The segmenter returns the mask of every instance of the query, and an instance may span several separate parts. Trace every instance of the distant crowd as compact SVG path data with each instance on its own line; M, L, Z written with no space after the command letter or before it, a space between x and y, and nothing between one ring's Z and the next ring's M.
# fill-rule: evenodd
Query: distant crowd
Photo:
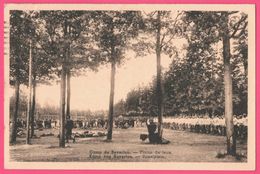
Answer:
M107 119L99 118L92 118L94 119L77 120L73 120L73 127L76 128L81 128L85 129L92 128L107 128L107 124L108 120ZM147 120L147 118L132 118L118 117L114 119L114 127L117 128L123 128L138 127L144 127ZM59 127L59 120L47 119L45 119L41 120L39 119L34 121L34 126L36 129L43 128L54 128ZM18 119L17 122L17 127L20 128L26 128L26 121L22 119ZM11 121L10 124L12 124Z
M163 120L163 127L174 130L195 132L196 133L201 133L208 134L226 136L225 118L221 116L215 117L209 118L211 117L185 116L179 116L177 117L165 117ZM147 117L124 117L120 116L115 118L114 123L114 127L124 129L135 127L145 127L148 119ZM94 128L101 128L106 129L108 120L103 118L92 118L94 119L78 120L73 120L73 128L89 129ZM237 138L243 139L247 139L248 126L247 125L247 115L241 115L239 116L234 116L234 127ZM59 120L45 119L43 120L38 120L34 121L35 129L50 128L59 128ZM26 121L18 118L17 125L18 128L26 128ZM154 119L155 123L157 119Z
M44 128L53 128L58 127L59 123L59 121L50 119L46 119L42 120L35 120L33 124L35 125L33 126L37 129ZM18 119L17 122L17 128L26 128L26 124L27 124L25 120L21 119ZM9 123L12 124L12 122Z
M182 116L173 118L169 117L164 119L164 128L169 128L175 130L189 131L191 132L208 134L224 136L226 135L226 131L225 120L222 116L210 118L208 117L195 117L190 116L190 117L185 116ZM234 131L236 135L237 138L246 140L247 138L248 127L247 116L245 115L241 115L237 116L234 116Z

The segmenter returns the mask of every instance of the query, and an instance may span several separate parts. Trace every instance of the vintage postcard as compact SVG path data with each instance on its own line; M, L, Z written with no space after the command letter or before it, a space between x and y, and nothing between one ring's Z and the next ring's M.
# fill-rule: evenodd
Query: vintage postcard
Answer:
M255 6L247 4L133 4L14 4L5 4L4 10L5 50L5 116L5 169L89 169L166 170L255 170L256 153L255 100Z

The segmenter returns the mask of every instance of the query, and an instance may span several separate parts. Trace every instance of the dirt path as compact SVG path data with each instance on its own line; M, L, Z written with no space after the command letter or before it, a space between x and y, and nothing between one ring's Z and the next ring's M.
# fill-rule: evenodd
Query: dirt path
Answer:
M139 138L140 133L147 133L147 128L130 128L128 129L114 129L113 134L113 141L109 143L103 142L104 137L88 138L78 138L76 143L69 143L67 148L58 148L58 140L57 136L58 130L51 130L37 131L36 134L39 135L43 133L53 132L55 136L43 137L31 140L33 145L24 145L25 141L25 138L18 138L18 144L10 147L10 151L11 159L15 161L137 161L176 162L243 162L247 160L244 158L239 161L234 158L215 158L219 152L223 153L225 149L225 137L200 134L182 131L175 131L167 129L164 129L164 137L172 142L166 145L153 145L146 142L142 142ZM247 144L239 142L237 148L239 154L247 154Z

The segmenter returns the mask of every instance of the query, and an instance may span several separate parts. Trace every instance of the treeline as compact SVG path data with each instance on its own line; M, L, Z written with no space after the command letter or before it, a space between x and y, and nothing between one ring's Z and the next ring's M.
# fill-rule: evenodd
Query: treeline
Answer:
M164 116L193 115L207 115L210 117L224 115L224 86L223 79L224 75L223 66L223 59L221 55L217 54L218 51L216 45L212 44L209 50L204 49L200 56L196 55L198 52L198 48L190 44L190 48L185 58L178 58L184 60L177 64L174 59L168 71L163 74L164 104ZM154 80L148 85L144 87L139 87L132 90L128 93L125 100L121 100L115 104L115 115L136 116L156 116L158 112L157 106L156 89L156 77ZM239 59L235 59L235 57L239 57L240 52L247 49L247 45L241 45L238 47L237 42L234 51L234 57L231 63L232 68L233 90L233 109L235 115L247 115L247 97L248 93L247 86L247 68L244 63L247 59L247 54Z
M37 115L37 118L42 120L50 116L54 116L56 117L52 119L57 119L59 115L59 107L53 106L49 104L44 104L46 105L42 106L36 102L35 110L34 111L34 115ZM78 118L83 120L89 118L103 118L107 116L107 111L101 110L92 111L90 110L86 110L72 109L70 113L72 118L77 118L77 116L79 116ZM18 116L19 114L19 119L26 120L26 116L28 103L28 99L26 95L21 90L19 100L19 109ZM16 97L12 96L10 98L10 117L12 120L15 107L15 98Z
M173 60L168 71L163 74L163 105L164 115L170 116L173 115L207 115L211 117L219 115L224 115L225 108L224 79L224 63L222 42L215 23L220 22L220 26L224 24L217 17L217 13L187 12L184 18L182 18L184 23L193 23L193 25L187 25L185 37L188 42L184 46L185 53L183 57L178 53ZM232 80L233 96L232 94L233 108L233 114L238 115L247 114L247 94L248 96L247 75L248 46L247 41L247 16L242 14L240 26L242 26L239 32L235 30L238 29L234 23L233 31L230 63ZM145 116L150 115L156 116L158 112L157 102L156 81L156 76L151 83L145 87L141 87L134 89L128 93L126 99L119 102L115 105L116 113L120 115L141 115Z

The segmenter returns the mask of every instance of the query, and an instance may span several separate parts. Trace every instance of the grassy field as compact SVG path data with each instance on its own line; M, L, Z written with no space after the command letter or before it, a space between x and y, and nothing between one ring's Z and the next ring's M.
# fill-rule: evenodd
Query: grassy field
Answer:
M138 138L141 133L147 133L147 128L130 128L128 129L114 129L113 134L113 142L104 142L105 137L77 138L76 143L72 143L72 141L66 145L66 148L59 148L58 146L57 129L48 129L41 131L36 131L36 135L39 136L44 133L54 133L54 136L36 138L32 139L32 145L25 145L25 137L19 138L17 145L10 146L10 156L12 161L82 161L128 161L147 162L145 161L162 162L166 161L169 162L246 162L246 157L239 159L232 157L217 157L224 153L226 146L225 141L225 137L194 133L182 131L175 131L168 129L164 129L164 138L171 140L170 144L160 145L149 144L147 141L143 142ZM238 153L246 156L247 152L247 144L242 142L238 142L237 147L237 151ZM81 130L73 130L77 132Z

